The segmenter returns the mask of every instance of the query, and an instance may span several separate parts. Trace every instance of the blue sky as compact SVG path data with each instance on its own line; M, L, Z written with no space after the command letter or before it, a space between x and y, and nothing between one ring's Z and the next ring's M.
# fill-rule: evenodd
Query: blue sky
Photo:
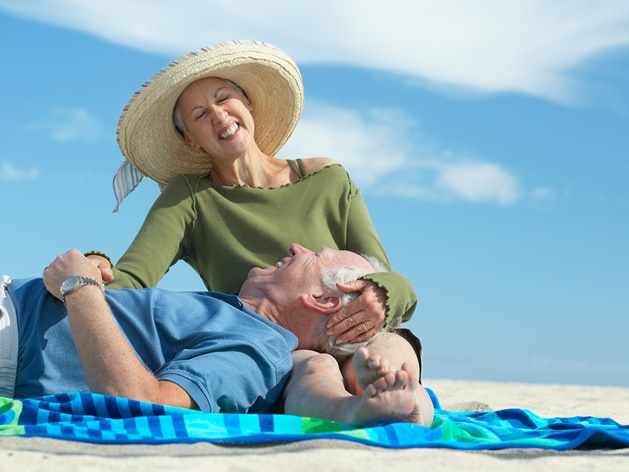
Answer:
M281 0L213 6L203 1L0 1L0 184L3 201L1 271L15 277L38 276L55 255L71 248L104 250L116 260L130 244L159 189L146 179L115 215L111 179L122 160L115 139L116 120L128 99L145 80L179 54L228 39L258 39L280 46L296 60L304 77L306 100L303 119L279 157L329 156L345 165L364 193L372 218L395 268L413 281L421 303L409 326L423 338L427 378L442 378L629 386L629 1L388 1L386 13L379 2L321 0L309 7ZM180 262L159 285L174 290L196 290L204 288L191 269Z

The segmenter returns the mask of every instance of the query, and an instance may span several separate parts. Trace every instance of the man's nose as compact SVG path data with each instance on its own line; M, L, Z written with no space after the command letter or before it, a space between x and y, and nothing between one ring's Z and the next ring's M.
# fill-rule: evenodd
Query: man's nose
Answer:
M309 250L297 243L293 243L288 247L288 252L289 256L293 256L300 253L305 253L312 252Z

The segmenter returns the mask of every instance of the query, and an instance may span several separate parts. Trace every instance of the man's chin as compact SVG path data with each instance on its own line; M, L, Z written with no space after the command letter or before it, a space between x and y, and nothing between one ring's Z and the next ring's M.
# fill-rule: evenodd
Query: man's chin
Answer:
M273 266L272 266L264 268L256 267L255 267L250 270L248 274L248 279L253 278L257 276L261 276L268 275L274 272L277 268Z

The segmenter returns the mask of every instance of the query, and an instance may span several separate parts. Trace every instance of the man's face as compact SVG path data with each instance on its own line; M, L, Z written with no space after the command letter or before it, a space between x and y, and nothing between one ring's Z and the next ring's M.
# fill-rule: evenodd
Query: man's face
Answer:
M316 252L310 250L294 242L288 249L288 255L274 266L266 268L255 268L250 271L247 279L243 285L243 290L262 290L267 294L287 293L296 296L306 293L320 293L322 289L321 270L349 265L364 268L368 273L374 271L373 267L362 257L350 251L342 251L326 248Z

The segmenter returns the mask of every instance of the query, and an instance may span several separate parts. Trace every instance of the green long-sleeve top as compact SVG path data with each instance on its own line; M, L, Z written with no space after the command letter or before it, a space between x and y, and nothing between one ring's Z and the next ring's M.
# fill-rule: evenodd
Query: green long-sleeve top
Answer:
M177 176L166 188L154 203L133 243L114 267L115 280L107 288L139 288L156 286L171 266L182 259L192 266L200 275L208 290L229 293L238 291L251 268L272 266L286 256L288 247L293 241L313 250L318 250L325 246L374 256L390 267L390 262L374 228L360 192L341 165L332 164L293 183L274 188L253 187L245 185L222 186L213 183L209 176ZM405 277L392 271L365 276L387 291L387 322L399 317L403 322L410 318L416 306L417 300L412 285Z

